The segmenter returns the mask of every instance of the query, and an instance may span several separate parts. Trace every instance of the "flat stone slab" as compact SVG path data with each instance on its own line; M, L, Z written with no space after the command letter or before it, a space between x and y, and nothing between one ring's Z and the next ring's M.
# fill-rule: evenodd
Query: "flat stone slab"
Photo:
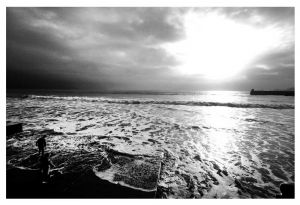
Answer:
M100 178L108 181L115 184L119 184L130 188L146 192L157 192L157 183L159 178L161 166L161 159L157 157L134 157L115 155L112 163L110 168L101 171L101 166L100 164L100 170L97 170L99 167L95 167L94 170L95 174Z

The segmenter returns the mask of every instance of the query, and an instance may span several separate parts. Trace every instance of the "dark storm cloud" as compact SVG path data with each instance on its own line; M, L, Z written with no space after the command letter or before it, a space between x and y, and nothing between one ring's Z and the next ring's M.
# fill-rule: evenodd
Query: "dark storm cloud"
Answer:
M164 44L171 44L182 40L186 37L184 21L184 15L192 10L199 12L217 12L236 21L254 25L258 27L271 26L282 28L284 33L288 36L278 47L275 51L265 53L249 64L248 69L243 73L248 79L248 85L244 84L245 90L254 82L259 84L258 80L263 78L264 82L276 79L275 73L286 78L285 84L293 83L294 61L294 39L293 35L294 17L294 8L202 8L198 9L186 8L7 8L7 88L25 89L29 88L38 89L82 89L105 90L147 89L152 90L164 90L215 89L222 85L215 85L201 78L201 75L190 76L182 75L174 69L181 62L164 48ZM238 82L223 86L224 89L232 89ZM261 73L261 77L257 77L254 73ZM266 75L260 72L262 70Z
M140 79L133 79L142 69L155 69L159 68L166 69L177 61L156 45L166 41L174 41L182 36L182 31L171 24L168 18L171 10L165 9L103 8L7 8L7 88L80 88L92 86L93 89L109 89L118 84L123 85L127 79L144 81L146 77L151 79L151 75L156 72L145 72L145 74L139 74ZM132 69L132 72L124 72ZM140 71L135 73L134 69Z

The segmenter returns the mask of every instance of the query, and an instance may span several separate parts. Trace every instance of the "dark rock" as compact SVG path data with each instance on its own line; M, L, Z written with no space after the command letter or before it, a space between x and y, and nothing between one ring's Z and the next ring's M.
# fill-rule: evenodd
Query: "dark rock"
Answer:
M292 182L291 184L281 184L280 187L281 195L277 195L276 198L295 198L295 186Z
M22 124L23 123L10 123L12 122L6 124L6 136L12 135L13 134L18 133L23 131Z

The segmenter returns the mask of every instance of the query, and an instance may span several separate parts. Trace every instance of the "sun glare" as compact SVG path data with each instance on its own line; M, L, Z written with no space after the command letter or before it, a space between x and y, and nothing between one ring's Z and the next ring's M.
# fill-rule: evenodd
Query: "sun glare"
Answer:
M184 19L185 32L186 38L182 41L166 45L166 49L178 59L180 63L176 68L179 72L188 75L200 75L208 79L221 80L225 80L235 76L249 64L256 57L271 48L278 41L280 36L271 28L256 28L252 26L234 21L216 13L204 14L200 14L193 12L189 12Z

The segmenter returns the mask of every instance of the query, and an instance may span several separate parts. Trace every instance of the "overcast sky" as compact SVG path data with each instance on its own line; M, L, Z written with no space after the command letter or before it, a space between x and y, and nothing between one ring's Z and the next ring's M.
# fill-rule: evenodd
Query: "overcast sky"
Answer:
M294 87L294 8L289 8L7 8L7 89L72 89L100 91L107 90L152 90L175 91L220 90L281 89Z

